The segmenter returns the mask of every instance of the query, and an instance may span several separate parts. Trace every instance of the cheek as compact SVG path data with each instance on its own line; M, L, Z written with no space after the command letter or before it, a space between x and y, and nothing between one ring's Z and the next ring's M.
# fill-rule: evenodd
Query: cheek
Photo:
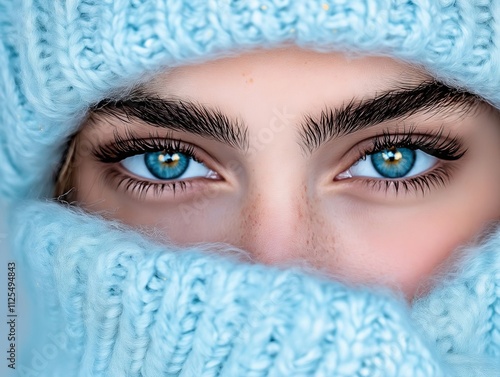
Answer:
M456 248L472 240L490 222L500 218L500 204L496 194L491 190L479 203L471 198L467 193L462 192L463 197L451 196L447 199L425 202L411 207L393 208L389 206L353 205L352 202L340 200L331 205L344 215L342 219L330 217L328 222L337 235L336 260L321 261L327 264L332 271L339 271L346 280L361 283L377 283L401 289L407 297L412 297L422 283L426 283L433 272L447 261Z
M138 200L103 185L97 181L93 184L88 180L83 186L87 189L85 195L75 199L81 201L83 207L92 212L99 213L109 219L117 219L126 224L137 228L154 229L152 233L159 241L177 244L187 244L203 242L230 242L230 235L228 231L230 225L229 214L234 212L235 205L231 203L231 199L224 195L207 191L195 197L191 200L180 203L169 203L164 201L152 202Z
M356 271L360 276L349 276L354 280L360 279L360 282L378 282L400 288L407 294L411 294L416 288L418 284L431 274L435 268L448 258L454 247L459 245L466 240L460 228L452 225L446 215L434 212L416 213L410 209L409 213L382 211L371 219L369 215L362 221L356 224L360 237L353 242L346 241L343 253L349 266L346 270L351 270L351 266L356 267Z

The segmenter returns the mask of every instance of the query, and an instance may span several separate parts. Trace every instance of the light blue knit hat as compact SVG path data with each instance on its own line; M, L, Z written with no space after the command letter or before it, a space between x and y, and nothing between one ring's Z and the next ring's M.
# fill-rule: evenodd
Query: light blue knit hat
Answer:
M257 47L271 47L287 43L324 51L338 50L383 54L421 64L431 73L443 81L466 88L496 105L500 105L500 48L497 43L499 32L500 2L493 0L280 0L155 0L0 0L0 30L2 37L0 47L0 100L3 105L0 115L0 124L10 125L0 128L0 161L8 162L0 164L0 195L17 198L52 193L52 179L68 136L75 132L87 108L121 87L128 87L149 72L214 58Z
M53 194L53 178L69 136L75 132L90 105L141 81L158 70L225 56L258 47L270 48L289 43L321 51L346 51L386 55L423 65L433 76L452 85L466 88L500 108L499 39L500 2L495 0L262 0L0 0L0 197L12 202L35 197L39 200L14 206L10 220L13 248L23 276L30 276L39 333L33 335L34 346L26 349L26 375L47 376L326 376L482 376L496 377L500 362L500 232L465 265L459 276L417 303L411 312L393 297L363 290L356 290L295 271L282 271L264 266L244 264L191 250L185 252L154 244L133 232L57 205L41 203L39 198ZM42 351L54 343L57 351L41 369L30 363L30 350Z

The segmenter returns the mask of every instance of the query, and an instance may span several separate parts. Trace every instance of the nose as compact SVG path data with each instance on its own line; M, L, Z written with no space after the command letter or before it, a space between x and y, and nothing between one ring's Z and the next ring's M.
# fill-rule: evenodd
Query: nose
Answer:
M241 218L241 234L240 247L250 252L255 261L268 264L288 264L299 260L308 259L309 240L312 232L309 211L310 206L306 193L282 187L278 190L268 190L250 195L246 201Z

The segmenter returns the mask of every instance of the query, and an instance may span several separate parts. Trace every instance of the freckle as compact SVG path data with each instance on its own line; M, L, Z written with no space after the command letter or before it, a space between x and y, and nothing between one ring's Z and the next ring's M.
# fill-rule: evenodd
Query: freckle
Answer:
M298 219L299 219L301 224L304 225L303 223L304 221L304 214L302 209L302 205L300 203L297 207L297 213Z

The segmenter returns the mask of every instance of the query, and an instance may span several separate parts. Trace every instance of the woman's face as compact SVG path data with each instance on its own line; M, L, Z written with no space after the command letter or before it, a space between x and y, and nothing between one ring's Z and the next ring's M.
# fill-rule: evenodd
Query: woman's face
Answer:
M418 286L460 245L472 239L488 222L500 218L500 136L499 117L494 110L471 95L453 90L437 82L418 68L386 58L347 58L340 54L323 54L290 48L271 51L258 51L199 65L187 66L161 74L134 94L117 102L102 102L78 134L70 183L76 188L73 198L84 208L135 226L157 228L171 241L183 245L202 242L225 242L247 250L257 262L274 264L291 264L305 260L312 266L352 282L378 284L401 288L408 297L413 296Z

